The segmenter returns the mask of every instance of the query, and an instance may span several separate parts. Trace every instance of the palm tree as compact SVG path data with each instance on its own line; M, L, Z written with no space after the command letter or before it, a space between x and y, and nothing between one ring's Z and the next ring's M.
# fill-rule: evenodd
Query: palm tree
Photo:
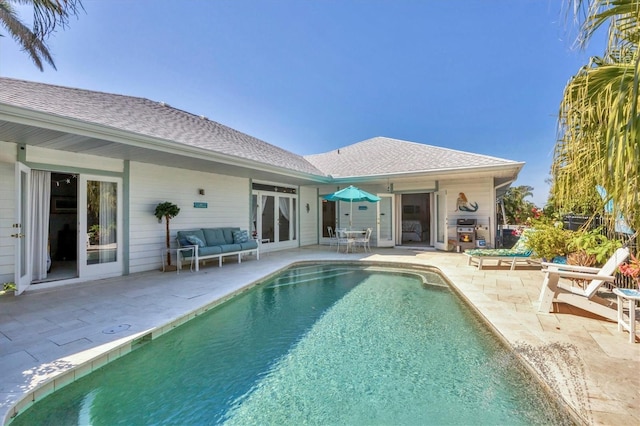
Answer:
M640 229L640 127L639 102L640 58L638 48L640 40L640 0L574 0L574 6L581 24L579 42L583 45L589 41L597 29L605 24L609 24L608 41L603 57L593 57L567 84L559 110L559 138L555 148L552 170L553 181L552 196L559 207L578 204L583 200L592 198L597 184L602 185L630 225L636 229Z
M532 202L524 199L531 196L532 197L534 188L530 186L522 185L523 186L511 187L509 188L502 197L501 201L504 208L504 213L506 217L506 222L510 224L521 224L525 223L527 219L531 217L534 212L535 206Z
M77 16L82 7L81 0L0 0L0 24L6 29L13 39L21 45L24 51L28 54L39 69L43 71L43 60L56 69L54 62L44 40L59 26L66 27L70 16ZM33 5L34 17L33 30L26 26L20 19L16 13L12 4Z

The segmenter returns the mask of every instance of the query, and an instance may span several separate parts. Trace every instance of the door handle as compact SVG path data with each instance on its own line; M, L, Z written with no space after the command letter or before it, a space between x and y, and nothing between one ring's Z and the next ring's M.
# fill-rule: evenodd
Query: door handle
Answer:
M21 238L25 236L25 235L21 233L16 233L18 234L11 234L11 237L17 238Z

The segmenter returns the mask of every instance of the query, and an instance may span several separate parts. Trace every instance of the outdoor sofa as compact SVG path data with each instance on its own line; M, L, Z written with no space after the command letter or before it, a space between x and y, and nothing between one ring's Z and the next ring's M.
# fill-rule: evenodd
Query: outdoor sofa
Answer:
M257 241L249 237L248 232L236 227L220 227L218 228L204 228L189 230L182 230L177 232L177 240L180 248L193 247L193 254L196 271L198 271L200 261L217 258L221 268L223 256L238 255L238 263L241 263L242 255L249 254L255 251L256 259L259 259L259 246ZM181 251L182 258L177 261L188 261L192 260L188 251L185 253Z

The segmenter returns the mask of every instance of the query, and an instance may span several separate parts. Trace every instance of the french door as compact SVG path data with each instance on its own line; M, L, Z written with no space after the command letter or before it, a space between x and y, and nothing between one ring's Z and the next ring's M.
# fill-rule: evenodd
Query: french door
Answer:
M435 211L436 215L435 222L435 233L436 235L434 247L440 250L448 250L448 238L446 201L446 191L439 191L435 193Z
M30 212L30 168L21 163L17 163L16 170L16 219L12 229L12 237L16 239L15 254L15 270L16 294L20 294L26 290L30 285L32 280L31 254L29 232Z
M276 248L284 248L297 246L297 207L297 194L275 193L263 191L254 191L252 196L253 202L253 207L254 237L259 240L263 247Z
M122 274L123 263L122 259L123 247L122 218L122 182L120 178L111 178L98 176L80 175L79 188L79 236L78 240L79 248L79 270L81 279L100 277L118 276Z
M392 247L395 245L394 230L394 194L382 193L381 194L377 194L380 200L377 204L377 247Z

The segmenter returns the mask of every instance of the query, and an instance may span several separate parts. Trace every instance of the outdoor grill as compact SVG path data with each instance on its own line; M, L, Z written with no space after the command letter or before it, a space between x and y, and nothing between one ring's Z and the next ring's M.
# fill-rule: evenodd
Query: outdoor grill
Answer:
M475 219L462 218L457 220L457 242L461 250L469 249L475 247L476 235L476 226L477 220Z

